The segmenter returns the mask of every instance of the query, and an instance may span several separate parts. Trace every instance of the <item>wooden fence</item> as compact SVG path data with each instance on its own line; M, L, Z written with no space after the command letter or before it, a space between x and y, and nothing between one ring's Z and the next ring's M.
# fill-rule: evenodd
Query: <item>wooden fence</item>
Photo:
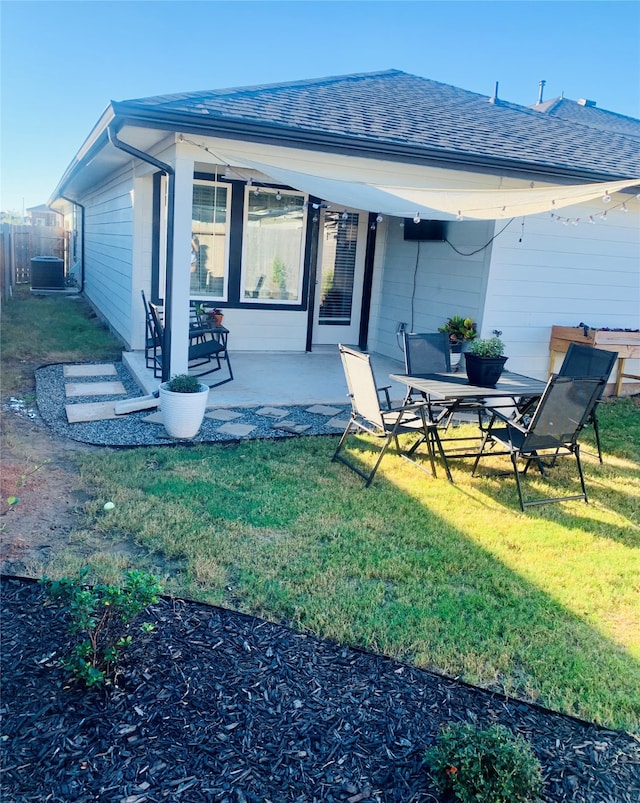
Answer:
M31 279L31 259L40 256L49 256L63 258L66 277L69 266L68 252L69 234L63 228L34 225L17 225L2 223L0 233L0 264L1 296L4 301L10 294L14 284L29 283Z

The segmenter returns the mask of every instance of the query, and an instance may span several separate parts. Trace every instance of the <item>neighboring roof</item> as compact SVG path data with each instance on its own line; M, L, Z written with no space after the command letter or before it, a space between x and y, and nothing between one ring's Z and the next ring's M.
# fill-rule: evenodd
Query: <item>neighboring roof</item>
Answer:
M61 214L55 210L53 210L46 204L41 204L32 207L28 207L26 211L32 213L43 212L48 213Z
M486 96L395 70L242 88L211 90L150 97L112 103L115 115L128 121L203 132L243 134L324 146L365 148L373 154L394 152L413 157L491 165L511 163L522 167L557 170L581 176L616 177L640 177L640 121L566 101L548 107L545 112L500 100L492 104Z
M568 122L586 126L605 132L615 132L640 139L640 120L596 107L595 103L589 100L575 101L560 97L530 107L533 111L543 112L551 116Z

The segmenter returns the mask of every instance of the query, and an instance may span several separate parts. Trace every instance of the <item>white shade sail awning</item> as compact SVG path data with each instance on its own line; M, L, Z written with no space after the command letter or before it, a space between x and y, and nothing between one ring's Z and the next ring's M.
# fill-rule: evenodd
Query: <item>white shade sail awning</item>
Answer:
M220 155L231 165L252 169L268 175L278 182L298 189L337 206L360 209L398 217L413 217L418 213L423 217L433 219L461 219L490 220L539 214L556 210L604 197L623 189L640 185L640 178L576 185L559 185L514 189L477 189L459 190L400 186L357 179L356 171L350 169L350 179L346 181L326 174L323 163L319 161L317 173L292 170L284 163L254 161L243 155L225 153Z

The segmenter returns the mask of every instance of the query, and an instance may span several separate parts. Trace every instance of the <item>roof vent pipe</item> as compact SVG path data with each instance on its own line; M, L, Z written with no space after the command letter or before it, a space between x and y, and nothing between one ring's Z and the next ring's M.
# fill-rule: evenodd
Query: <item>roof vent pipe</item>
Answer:
M495 84L494 95L489 99L489 103L494 104L498 103L498 91L499 83L497 80Z
M546 85L546 81L544 80L540 80L539 85L539 92L538 97L537 104L541 104L543 101L543 96L544 86Z

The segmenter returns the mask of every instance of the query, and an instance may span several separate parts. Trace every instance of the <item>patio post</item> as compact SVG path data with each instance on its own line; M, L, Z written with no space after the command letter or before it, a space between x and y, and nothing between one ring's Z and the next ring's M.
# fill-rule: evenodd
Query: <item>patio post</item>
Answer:
M181 156L177 156L174 166L175 173L173 221L173 242L172 277L167 277L167 294L169 318L164 324L171 329L170 350L169 356L170 364L170 375L174 375L188 372L190 277L190 266L193 180L194 164L193 159Z

